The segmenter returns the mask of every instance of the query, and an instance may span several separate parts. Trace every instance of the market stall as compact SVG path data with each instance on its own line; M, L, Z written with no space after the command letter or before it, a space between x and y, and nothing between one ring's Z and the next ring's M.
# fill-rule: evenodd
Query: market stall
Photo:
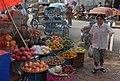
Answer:
M78 48L76 47L74 42L70 40L70 38L69 37L65 37L55 36L52 35L48 37L44 38L44 40L42 40L43 44L39 43L42 42L38 40L38 43L28 48L28 47L24 39L19 30L19 29L14 21L14 20L10 14L9 12L9 15L11 19L11 21L4 21L2 22L0 27L1 31L0 36L0 41L3 41L1 42L0 43L0 49L6 50L10 52L9 56L11 56L5 60L9 60L8 64L5 65L9 66L11 66L10 68L11 72L18 74L20 77L22 74L23 78L21 78L25 81L54 81L58 80L61 81L65 80L72 81L74 80L74 76L75 68L80 66L84 64L84 55L85 49L82 47ZM12 30L9 29L15 29L14 31L16 31L20 37L25 46L23 47L18 48L17 45L17 41L14 40L11 34ZM41 32L38 30L32 29L27 30L29 31L31 38L34 37L41 39ZM8 75L5 75L5 77L8 77ZM6 26L3 28L4 24ZM5 68L9 69L7 67ZM15 15L17 16L16 13ZM79 59L78 57L79 55ZM14 28L11 28L12 27ZM79 60L80 59L82 60ZM10 65L9 64L10 62ZM79 63L81 64L78 64ZM9 75L9 72L8 73Z

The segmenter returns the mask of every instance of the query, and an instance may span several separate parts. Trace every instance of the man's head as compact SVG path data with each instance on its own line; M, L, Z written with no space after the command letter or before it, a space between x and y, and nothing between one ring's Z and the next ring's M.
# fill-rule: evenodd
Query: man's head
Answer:
M21 31L23 33L25 33L27 30L27 26L25 24L21 24L20 32Z
M104 16L101 14L100 14L96 16L96 19L98 24L102 24L104 19Z

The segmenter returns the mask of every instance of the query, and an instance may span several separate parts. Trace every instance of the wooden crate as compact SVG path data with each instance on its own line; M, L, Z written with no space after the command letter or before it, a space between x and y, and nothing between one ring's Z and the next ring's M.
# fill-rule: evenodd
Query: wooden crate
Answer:
M77 53L77 57L76 57L72 59L65 59L65 63L62 65L70 65L70 64L75 68L77 68L84 65L84 53Z
M77 53L77 57L73 59L71 65L75 68L82 66L83 66L84 62L84 53Z

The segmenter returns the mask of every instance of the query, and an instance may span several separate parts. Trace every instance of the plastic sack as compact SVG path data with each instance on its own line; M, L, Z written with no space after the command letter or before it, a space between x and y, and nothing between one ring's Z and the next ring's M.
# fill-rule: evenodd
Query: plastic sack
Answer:
M90 58L93 57L93 50L91 44L90 46L87 53L88 53L88 55Z

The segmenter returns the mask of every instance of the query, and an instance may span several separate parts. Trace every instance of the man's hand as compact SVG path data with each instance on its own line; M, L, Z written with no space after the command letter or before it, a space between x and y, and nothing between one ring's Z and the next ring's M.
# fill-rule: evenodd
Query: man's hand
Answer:
M109 33L109 37L111 37L113 33Z

